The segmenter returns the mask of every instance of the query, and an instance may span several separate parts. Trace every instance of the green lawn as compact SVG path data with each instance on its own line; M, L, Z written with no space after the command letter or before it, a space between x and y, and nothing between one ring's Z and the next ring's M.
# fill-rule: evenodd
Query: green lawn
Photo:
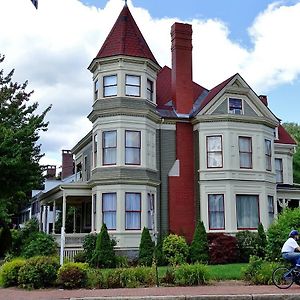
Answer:
M214 265L207 265L208 270L211 275L211 279L214 280L220 281L227 280L241 280L241 269L247 265L246 263L237 263L235 264ZM163 277L168 267L159 267L158 269L158 273L160 278Z

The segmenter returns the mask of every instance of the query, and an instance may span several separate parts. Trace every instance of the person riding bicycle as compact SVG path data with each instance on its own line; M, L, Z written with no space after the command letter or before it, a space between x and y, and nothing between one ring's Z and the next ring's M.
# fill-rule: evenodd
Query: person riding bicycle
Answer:
M283 258L293 263L293 265L295 265L297 270L299 269L300 271L300 248L297 242L297 241L299 237L299 233L297 230L293 230L289 233L289 237L284 244L281 251L282 255Z

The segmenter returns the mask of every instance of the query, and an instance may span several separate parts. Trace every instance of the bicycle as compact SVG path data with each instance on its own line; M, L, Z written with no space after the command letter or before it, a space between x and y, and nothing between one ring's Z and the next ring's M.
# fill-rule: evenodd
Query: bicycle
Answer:
M275 268L272 274L272 281L275 286L281 289L286 289L290 287L293 283L295 283L300 286L300 271L296 270L294 266L290 267L290 268L283 266L282 266Z

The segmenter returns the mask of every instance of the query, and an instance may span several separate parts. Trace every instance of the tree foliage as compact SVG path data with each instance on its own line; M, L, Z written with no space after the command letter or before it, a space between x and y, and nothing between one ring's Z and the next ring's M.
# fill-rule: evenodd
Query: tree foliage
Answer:
M282 123L283 126L294 139L297 143L296 153L293 156L293 174L294 178L293 179L295 183L300 183L300 124L299 124L292 122Z
M26 197L32 189L39 187L42 181L42 170L39 161L42 156L40 146L37 142L39 138L39 132L47 130L48 123L44 122L45 114L51 109L49 107L39 115L36 111L38 107L38 103L29 103L33 91L27 92L26 90L28 82L21 84L12 81L14 70L5 75L3 69L0 72L0 187L0 220L5 221L9 221L9 217L13 214L18 211L19 207L26 201ZM4 61L4 56L0 55L0 63Z

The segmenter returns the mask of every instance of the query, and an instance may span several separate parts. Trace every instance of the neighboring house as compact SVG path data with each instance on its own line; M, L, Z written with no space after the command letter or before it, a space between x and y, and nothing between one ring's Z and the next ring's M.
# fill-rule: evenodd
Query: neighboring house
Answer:
M107 225L110 234L117 242L116 250L134 253L138 248L143 227L148 227L153 235L165 233L183 234L191 241L197 219L202 220L208 232L236 233L240 230L256 230L260 221L267 228L280 209L290 204L299 206L300 189L293 184L292 159L296 144L280 124L280 120L269 110L267 96L258 96L239 74L235 74L209 91L192 80L192 28L190 24L175 23L171 29L172 51L172 69L159 65L143 37L129 10L125 5L107 38L88 68L93 75L93 90L92 109L88 117L92 124L92 130L71 149L75 160L75 182L63 183L40 195L41 205L53 206L53 212L59 207L63 213L62 227L65 227L67 206L80 207L79 233L67 235L66 246L80 247L84 233L99 232L103 223Z

